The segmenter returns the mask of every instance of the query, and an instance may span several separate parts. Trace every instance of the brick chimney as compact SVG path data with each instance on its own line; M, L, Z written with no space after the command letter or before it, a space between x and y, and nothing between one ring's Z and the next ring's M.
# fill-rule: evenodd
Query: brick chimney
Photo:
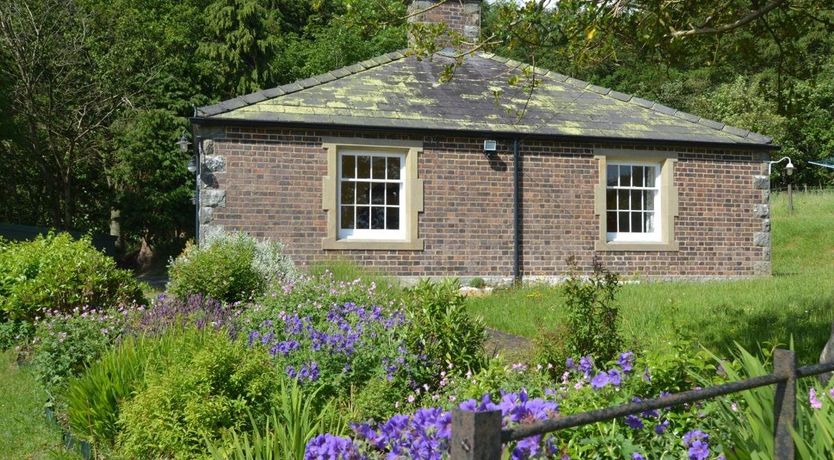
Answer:
M445 23L450 31L458 32L468 41L475 41L479 39L481 19L481 0L411 0L408 5L408 15L421 11L426 11L419 15L409 16L408 21L422 23Z

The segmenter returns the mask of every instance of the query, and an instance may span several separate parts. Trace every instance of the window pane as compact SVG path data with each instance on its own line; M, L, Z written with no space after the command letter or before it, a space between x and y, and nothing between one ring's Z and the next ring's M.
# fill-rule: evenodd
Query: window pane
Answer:
M655 181L657 172L657 168L653 167L647 167L646 170L646 187L655 187Z
M618 232L629 232L629 212L618 212Z
M356 229L368 229L370 226L370 218L369 214L370 212L370 208L365 206L356 207Z
M356 185L357 193L356 204L370 204L370 183L366 182L357 182Z
M387 208L387 218L386 216L387 229L392 230L399 230L399 208Z
M400 184L394 183L386 184L386 204L390 206L391 205L400 205L399 194Z
M371 203L374 204L381 204L379 205L385 204L385 183L373 183L371 187Z
M627 190L617 190L618 200L618 210L629 210L629 200L630 192Z
M631 210L642 210L643 208L642 203L643 191L637 190L633 190L630 192L631 196Z
M644 214L645 227L645 231L649 233L655 232L654 231L654 215L656 215L652 212L648 212Z
M627 187L631 186L631 166L626 166L620 165L619 168L620 177L619 180L619 185Z
M387 179L392 180L400 180L401 158L399 157L387 157L387 169L388 173L387 175Z
M608 211L607 214L607 224L606 231L612 233L617 231L617 212Z
M350 155L344 155L342 158L342 170L341 177L346 178L351 178L355 177L355 157Z
M372 174L374 179L385 179L385 172L386 168L385 163L385 157L372 157Z
M342 181L341 184L341 198L340 200L341 204L346 204L353 205L355 202L355 183L346 181Z
M611 210L617 210L617 190L607 190L606 195L606 209Z
M631 212L631 231L635 233L643 233L643 228L642 226L643 222L642 217L642 213L638 212Z
M354 206L341 206L341 229L354 229Z
M654 204L656 191L644 191L644 198L645 208L643 209L650 210L654 210Z
M371 207L371 229L385 229L385 207Z
M638 187L644 187L644 166L635 166L632 170L632 176L633 186Z
M357 178L370 178L371 159L367 156L358 156L357 159Z
M610 187L614 187L618 185L618 167L615 165L607 165L606 176L607 174L607 185Z

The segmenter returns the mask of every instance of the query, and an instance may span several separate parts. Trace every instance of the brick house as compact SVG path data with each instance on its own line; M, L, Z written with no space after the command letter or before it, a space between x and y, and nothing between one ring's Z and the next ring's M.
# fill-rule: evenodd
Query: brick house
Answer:
M311 78L198 109L191 123L202 166L198 207L199 235L220 228L281 240L299 265L330 259L346 259L401 278L456 276L464 279L479 276L491 281L557 278L567 272L566 258L574 256L587 269L595 256L615 272L649 278L728 278L770 274L770 241L768 161L775 146L768 137L689 114L653 102L489 54L471 53L448 83L437 83L441 72L454 59L448 50L422 61L398 51ZM479 36L480 0L456 0L440 4L411 20L444 22L467 37ZM524 69L533 70L538 84L531 93L507 80ZM412 1L411 11L422 11L437 0Z

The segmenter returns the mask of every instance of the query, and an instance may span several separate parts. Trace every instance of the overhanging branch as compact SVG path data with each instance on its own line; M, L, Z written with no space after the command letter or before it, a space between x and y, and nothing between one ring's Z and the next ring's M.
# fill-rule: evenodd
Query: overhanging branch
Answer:
M674 38L679 38L689 36L711 34L717 34L730 31L746 25L768 13L786 2L788 0L773 0L758 10L753 10L741 18L731 23L713 27L696 27L686 30L676 30L671 27L668 36Z

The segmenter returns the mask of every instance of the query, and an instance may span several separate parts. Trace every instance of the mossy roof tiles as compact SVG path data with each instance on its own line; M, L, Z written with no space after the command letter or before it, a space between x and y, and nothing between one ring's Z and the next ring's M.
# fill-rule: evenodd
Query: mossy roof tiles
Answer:
M766 145L772 142L771 138L673 109L664 105L594 85L553 72L533 68L537 82L532 93L525 91L522 70L527 65L489 54L480 53L467 57L448 83L439 83L439 77L453 58L441 53L423 61L394 52L321 75L198 109L197 115L203 118L284 123L338 124L344 126L388 128L406 128L620 139L751 145ZM522 77L522 84L511 86L507 79L515 73Z

